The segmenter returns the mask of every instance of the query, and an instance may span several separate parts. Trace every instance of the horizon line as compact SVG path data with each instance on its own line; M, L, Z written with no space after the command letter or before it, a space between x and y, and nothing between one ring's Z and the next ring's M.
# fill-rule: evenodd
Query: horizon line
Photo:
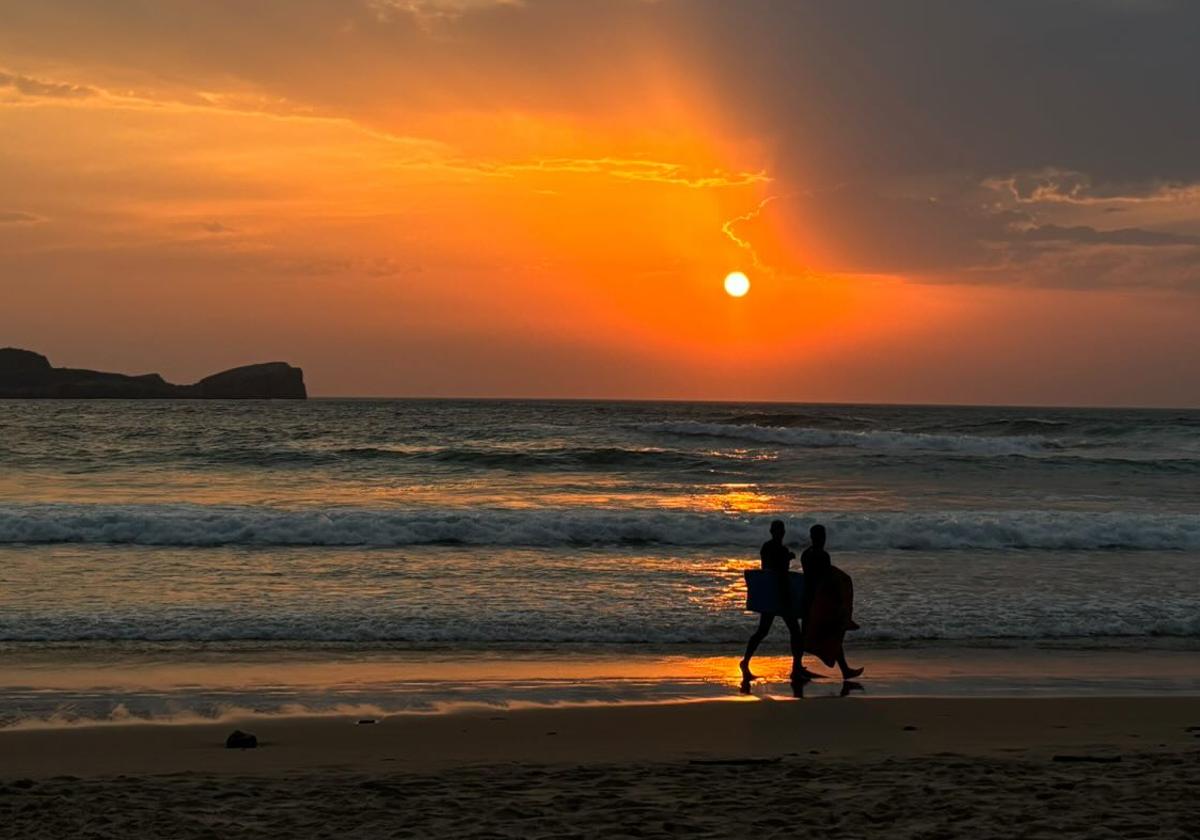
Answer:
M896 402L709 398L659 397L524 396L418 395L310 395L307 401L320 400L389 401L404 400L414 401L513 402L644 403L648 404L679 403L722 405L758 405L893 408L981 408L1014 409L1093 410L1171 411L1200 412L1200 404L1189 406L1174 405L1120 404L1012 403L990 402L968 403L942 402Z

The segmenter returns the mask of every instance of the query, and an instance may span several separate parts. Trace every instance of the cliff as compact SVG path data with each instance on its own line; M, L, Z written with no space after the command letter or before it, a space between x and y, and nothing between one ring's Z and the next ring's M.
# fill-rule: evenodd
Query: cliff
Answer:
M4 347L0 352L0 398L50 398L73 399L104 398L127 399L305 399L307 394L301 369L282 362L275 362L239 367L209 376L192 385L178 385L167 382L156 373L134 376L81 369L53 367L45 356L31 351Z
M202 379L192 387L198 391L198 396L202 398L231 399L258 398L287 399L302 399L307 397L302 369L282 362L271 362L234 368Z

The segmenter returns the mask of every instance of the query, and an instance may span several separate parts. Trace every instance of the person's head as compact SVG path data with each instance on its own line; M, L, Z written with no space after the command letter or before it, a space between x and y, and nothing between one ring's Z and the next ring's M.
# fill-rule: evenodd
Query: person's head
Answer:
M774 539L782 540L786 532L785 523L781 520L773 520L770 526L770 533Z
M814 547L819 549L824 548L826 541L826 530L824 526L820 524L815 524L810 529L810 536L811 542Z

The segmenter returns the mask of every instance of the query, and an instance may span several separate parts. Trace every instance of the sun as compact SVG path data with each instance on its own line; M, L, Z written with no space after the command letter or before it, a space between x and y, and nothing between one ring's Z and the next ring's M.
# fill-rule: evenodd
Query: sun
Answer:
M743 272L735 271L728 274L724 280L724 289L731 297L740 298L746 295L750 289L750 282L747 276Z

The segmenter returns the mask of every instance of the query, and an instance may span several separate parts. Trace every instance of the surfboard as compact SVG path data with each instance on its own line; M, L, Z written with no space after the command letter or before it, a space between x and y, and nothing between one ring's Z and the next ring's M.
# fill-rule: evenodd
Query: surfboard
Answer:
M747 587L746 611L784 615L781 605L780 590L777 574L760 569L745 570L744 575ZM788 572L791 608L787 614L798 616L803 594L804 578L802 573Z

